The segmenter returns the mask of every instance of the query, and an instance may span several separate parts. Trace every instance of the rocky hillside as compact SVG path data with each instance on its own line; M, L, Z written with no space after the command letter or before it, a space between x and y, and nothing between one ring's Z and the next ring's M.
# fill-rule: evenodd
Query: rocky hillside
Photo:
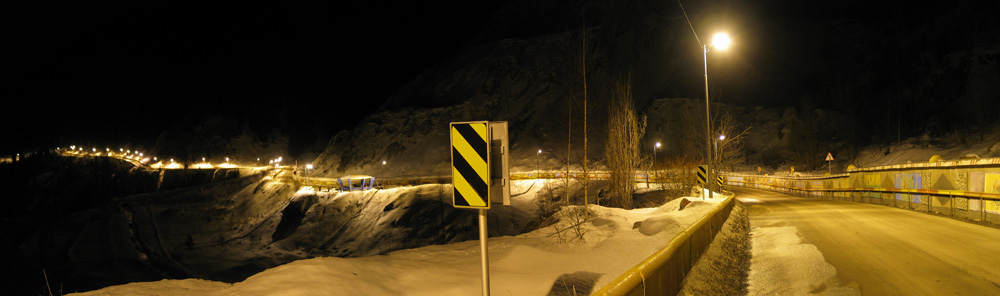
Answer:
M692 140L683 136L684 122L704 122L704 72L701 50L676 3L658 1L586 1L570 5L564 1L510 1L475 42L426 71L392 96L379 112L364 119L356 128L338 133L316 160L321 175L333 176L360 173L389 177L449 175L448 122L475 120L509 121L514 170L533 170L537 165L546 168L563 168L567 158L578 164L583 148L583 68L587 72L588 158L600 165L605 128L606 104L616 81L628 81L638 110L648 117L647 154L656 140L669 144L664 153L696 155L690 151L675 151L677 143ZM752 126L744 146L748 157L741 162L747 167L798 166L805 170L821 168L826 152L835 152L838 159L855 159L865 150L857 147L886 146L911 137L940 137L958 130L979 133L1000 122L1000 75L1000 47L997 21L973 12L997 9L996 5L963 0L943 7L918 5L903 11L875 7L871 10L886 12L882 18L845 9L811 10L789 17L772 17L792 9L766 0L752 7L741 4L693 4L686 8L696 28L707 27L710 21L730 24L738 44L731 52L714 52L709 56L714 108L719 115L728 109L743 127ZM948 31L963 32L961 36L947 35Z

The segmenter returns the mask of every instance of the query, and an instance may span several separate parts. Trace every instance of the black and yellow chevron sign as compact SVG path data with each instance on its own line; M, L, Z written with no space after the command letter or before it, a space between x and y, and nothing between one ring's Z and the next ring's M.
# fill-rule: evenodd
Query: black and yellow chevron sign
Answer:
M707 184L706 179L707 181L707 166L703 165L699 165L697 173L698 181L701 184Z
M453 203L454 207L463 208L478 208L489 209L490 205L489 192L489 182L490 178L489 161L490 152L488 122L484 121L481 122L457 122L451 123L450 128L452 164L454 191Z

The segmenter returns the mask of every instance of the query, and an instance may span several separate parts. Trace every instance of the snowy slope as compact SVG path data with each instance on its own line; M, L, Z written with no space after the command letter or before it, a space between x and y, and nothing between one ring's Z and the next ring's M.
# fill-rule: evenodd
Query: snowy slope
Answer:
M575 280L581 284L571 288L582 294L598 289L666 244L670 239L716 205L718 200L704 202L697 200L678 212L679 198L658 207L628 210L590 206L592 217L578 227L582 237L575 236L579 207L567 207L554 216L559 220L548 226L516 236L496 236L489 239L492 292L498 295L543 295L553 289L568 289L553 286L557 279ZM300 260L266 270L234 284L192 279L125 284L73 295L161 295L168 292L172 295L474 295L480 292L479 242L475 240L400 250L381 255L351 258L323 257ZM524 193L518 196L521 201L533 200L540 187L522 183L515 186ZM360 230L385 233L385 224L376 223L374 227ZM519 209L530 207L528 203L516 202L508 208ZM499 205L494 211L502 212L504 207Z

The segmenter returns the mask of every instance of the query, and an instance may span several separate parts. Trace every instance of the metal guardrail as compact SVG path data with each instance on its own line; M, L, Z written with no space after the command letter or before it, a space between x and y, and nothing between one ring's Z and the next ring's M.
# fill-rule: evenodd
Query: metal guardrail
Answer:
M588 176L593 180L606 180L610 178L610 173L605 171L592 171L586 174L580 171L542 171L540 172L513 172L509 174L511 180L552 179L563 179L567 177L578 179ZM452 182L450 174L449 176L392 177L376 177L376 186L383 188L428 184L447 184ZM686 178L693 180L695 175L694 170L687 174L683 172L655 171L651 172L640 171L633 175L634 182L662 183L681 182ZM312 186L322 190L337 189L341 186L335 177L319 177L296 175L292 178L308 186Z
M711 211L672 239L666 246L624 273L592 295L675 295L681 290L681 283L694 265L707 249L728 218L734 205L733 197L728 197L722 204Z
M836 199L877 204L962 218L971 220L1000 224L1000 158L991 159L961 160L957 161L883 166L851 170L847 173L833 176L810 177L772 176L729 174L724 176L726 184L731 185L768 190L806 197Z

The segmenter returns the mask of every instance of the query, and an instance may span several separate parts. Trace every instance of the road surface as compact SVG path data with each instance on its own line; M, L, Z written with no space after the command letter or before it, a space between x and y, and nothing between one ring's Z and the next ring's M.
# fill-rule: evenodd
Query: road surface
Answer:
M804 198L755 189L733 188L737 198L748 206L752 228L753 248L750 276L750 291L752 295L797 295L809 293L838 295L1000 295L1000 229L979 225L939 216L889 207L855 202Z

